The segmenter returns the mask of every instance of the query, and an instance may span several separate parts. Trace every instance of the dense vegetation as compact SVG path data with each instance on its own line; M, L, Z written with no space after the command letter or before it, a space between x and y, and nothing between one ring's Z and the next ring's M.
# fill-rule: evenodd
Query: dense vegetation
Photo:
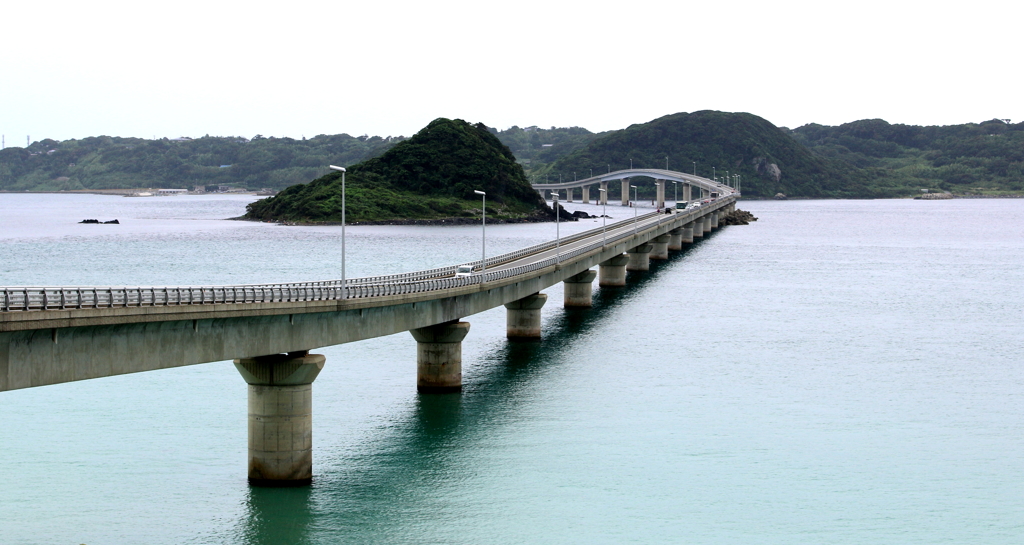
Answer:
M810 124L797 128L789 134L821 156L840 159L863 170L872 183L883 183L913 191L923 189L937 189L962 194L994 194L1024 191L1024 123L1010 124L1008 120L995 119L981 123L946 126L923 126L893 125L879 119L852 122L835 127Z
M920 193L923 188L963 194L1021 193L1024 189L1024 123L1010 124L1008 119L952 126L892 125L882 120L862 120L834 127L812 124L793 129L779 128L752 114L701 111L670 115L618 131L596 134L579 127L486 129L490 135L500 141L522 167L521 173L534 183L573 179L628 167L666 168L689 172L695 168L702 176L740 174L745 196L769 197L781 192L792 197L897 197ZM67 141L42 140L26 148L12 147L0 151L0 191L110 189L149 187L182 188L219 185L250 189L281 189L325 176L329 164L348 166L379 156L406 138L338 135L320 135L311 139L216 137L150 140L101 136ZM402 191L416 187L436 191L430 172L409 169ZM467 213L455 194L445 213ZM650 197L654 184L643 183L642 197ZM618 196L619 184L610 184L613 199ZM431 208L430 216L443 213Z
M50 139L34 142L27 148L13 147L0 150L0 190L19 191L132 188L146 187L189 188L198 185L224 185L251 189L270 188L279 189L323 175L329 164L348 165L382 153L404 138L357 137L342 134L317 136L311 139L267 138L257 135L251 141L240 137L204 137L195 139L151 140L102 136L59 142Z
M884 192L866 186L856 170L837 160L816 155L784 131L765 120L752 114L701 111L693 113L677 113L596 138L586 146L557 161L540 173L552 181L559 177L568 180L631 167L665 169L693 172L706 177L740 174L744 194L752 196L772 196L777 193L814 197L883 196ZM641 196L653 194L653 184L642 184ZM619 184L609 184L609 194L619 195Z
M488 217L507 220L543 215L547 207L530 185L511 151L483 124L472 125L464 121L439 118L409 139L399 143L381 155L350 167L346 176L346 220L355 221L479 217L481 200L474 190L486 191ZM291 186L277 195L251 204L246 215L248 219L280 221L333 222L341 220L341 173L333 172L306 184Z

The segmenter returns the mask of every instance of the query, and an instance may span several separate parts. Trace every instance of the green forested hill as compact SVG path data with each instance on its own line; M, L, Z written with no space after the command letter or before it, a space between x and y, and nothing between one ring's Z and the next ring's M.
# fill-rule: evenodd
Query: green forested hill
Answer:
M350 167L346 176L346 219L352 221L374 221L478 217L481 201L473 190L486 191L488 217L507 220L542 214L548 209L537 192L532 189L514 155L482 124L473 125L461 120L438 118L411 138L396 145L381 155ZM341 173L333 172L309 183L291 186L274 197L251 203L245 218L270 221L332 222L341 220Z
M867 187L857 170L840 161L816 155L785 132L764 119L748 113L732 113L713 111L700 111L692 113L677 113L598 137L587 145L550 165L543 174L553 183L560 176L566 180L589 177L591 172L597 173L631 167L669 169L700 174L706 177L723 177L728 173L741 175L744 195L753 196L772 196L780 192L787 195L819 197L886 196L887 192L879 188ZM610 186L610 192L617 194L618 188ZM645 184L644 188L650 193L653 189Z
M308 181L325 173L328 164L346 165L358 162L383 152L405 138L357 137L341 134L318 136L310 139L266 138L258 135L251 140L239 137L212 137L178 140L151 140L102 136L61 142L46 140L35 142L27 148L14 147L0 150L0 191L100 189L150 187L186 188L198 185L231 185L242 188L281 188Z
M995 119L981 123L945 126L928 126L892 125L881 119L854 121L835 127L810 124L795 129L789 134L821 156L840 159L865 171L869 179L885 181L894 186L905 187L918 191L922 188L937 189L964 194L996 194L1006 192L1020 193L1024 188L1024 123L1010 124L1008 120Z

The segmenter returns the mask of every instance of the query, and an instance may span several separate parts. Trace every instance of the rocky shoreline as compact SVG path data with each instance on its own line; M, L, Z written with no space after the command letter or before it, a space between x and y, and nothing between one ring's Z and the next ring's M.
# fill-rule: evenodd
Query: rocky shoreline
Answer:
M719 226L738 225L749 225L750 222L759 220L749 212L747 211L737 209L731 213L719 219Z

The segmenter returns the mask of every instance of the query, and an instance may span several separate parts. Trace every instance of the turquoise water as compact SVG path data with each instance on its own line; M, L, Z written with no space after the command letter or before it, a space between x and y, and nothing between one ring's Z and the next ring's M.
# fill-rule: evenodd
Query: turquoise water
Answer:
M420 396L415 393L415 343L407 333L319 350L329 362L314 385L314 486L302 490L253 489L245 483L246 386L226 362L0 393L0 543L261 543L901 543L1019 543L1024 537L1024 438L1024 309L1024 200L742 202L761 221L725 229L644 273L631 273L627 289L596 290L594 310L570 312L560 308L561 288L550 288L541 343L507 343L501 308L465 318L473 327L463 346L465 391L460 395ZM246 197L123 199L108 196L0 195L0 284L173 284L257 282L337 277L338 228L298 228L218 220L241 213ZM479 251L479 228L355 227L348 231L350 275L398 272L476 259ZM553 225L488 226L488 249L496 253L535 243L553 234ZM78 226L85 217L122 220L121 226ZM561 225L564 233L601 224ZM632 211L610 206L609 213L628 218Z

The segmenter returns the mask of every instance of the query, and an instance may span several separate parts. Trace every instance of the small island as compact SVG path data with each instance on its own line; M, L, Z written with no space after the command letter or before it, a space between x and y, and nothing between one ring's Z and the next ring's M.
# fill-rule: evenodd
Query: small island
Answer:
M381 155L348 167L346 175L346 221L352 223L377 223L390 224L413 223L459 223L480 221L481 199L474 190L486 191L488 221L505 222L551 221L555 214L528 181L523 170L508 147L504 145L482 124L471 124L463 120L438 118L411 138L396 145ZM291 186L272 197L251 203L242 219L288 223L325 224L342 222L342 173L332 172L309 183Z

